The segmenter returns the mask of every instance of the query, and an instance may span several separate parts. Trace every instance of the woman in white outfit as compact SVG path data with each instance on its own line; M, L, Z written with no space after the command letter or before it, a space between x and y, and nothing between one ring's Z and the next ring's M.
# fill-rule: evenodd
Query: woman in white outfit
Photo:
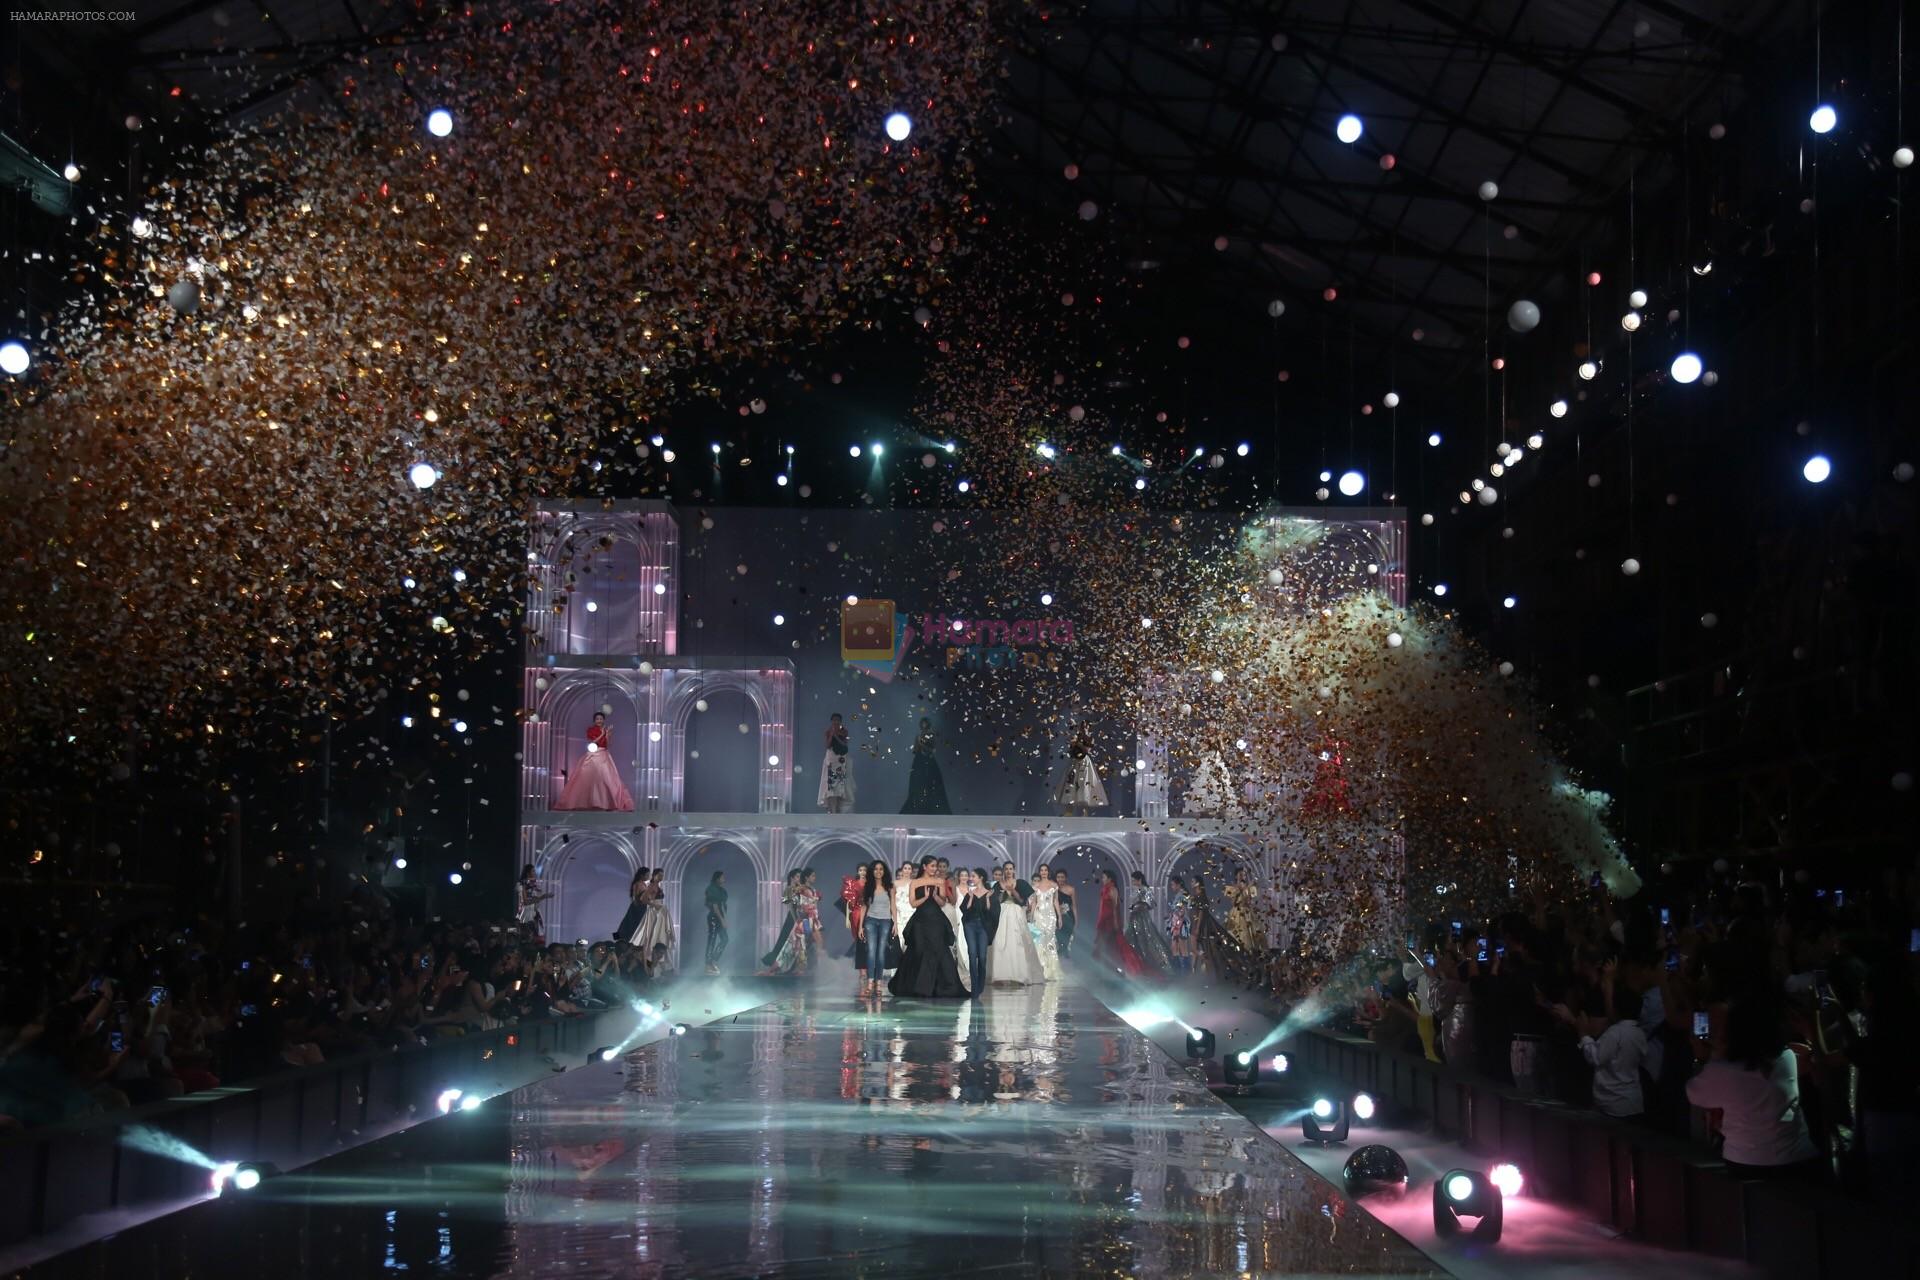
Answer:
M840 713L833 713L824 736L825 744L817 801L827 813L849 813L853 811L855 792L848 731Z
M989 981L994 986L1035 984L1046 980L1030 929L1026 906L1020 892L1017 878L1010 864L1001 868L997 893L1000 903L997 927L989 950Z
M1028 916L1042 975L1042 982L1058 982L1062 976L1056 940L1056 933L1059 921L1058 904L1058 890L1047 866L1042 865L1035 876L1033 893L1028 902Z

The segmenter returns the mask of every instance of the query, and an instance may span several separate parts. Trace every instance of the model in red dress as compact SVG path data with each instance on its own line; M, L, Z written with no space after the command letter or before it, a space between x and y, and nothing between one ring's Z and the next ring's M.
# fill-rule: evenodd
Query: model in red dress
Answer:
M1115 874L1109 869L1103 870L1098 912L1094 952L1096 960L1113 967L1130 977L1144 976L1149 968L1124 936L1122 922L1121 891Z

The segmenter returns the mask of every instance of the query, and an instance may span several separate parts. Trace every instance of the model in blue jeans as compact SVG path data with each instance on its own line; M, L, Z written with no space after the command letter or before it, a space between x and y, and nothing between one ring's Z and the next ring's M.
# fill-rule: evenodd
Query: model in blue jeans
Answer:
M985 993L991 931L989 923L994 914L984 870L962 870L958 872L960 900L959 905L968 952L971 990L976 998Z
M878 980L877 976L883 973L886 967L886 943L892 927L892 918L874 919L870 913L863 924L866 971L870 982Z

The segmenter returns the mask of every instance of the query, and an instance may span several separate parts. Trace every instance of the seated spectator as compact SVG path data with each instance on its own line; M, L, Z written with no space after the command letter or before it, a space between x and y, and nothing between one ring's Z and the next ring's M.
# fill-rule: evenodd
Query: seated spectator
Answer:
M1786 1046L1779 1006L1761 996L1738 1000L1728 1007L1724 1033L1709 1062L1687 1083L1687 1096L1693 1105L1722 1112L1723 1157L1731 1171L1750 1177L1774 1177L1812 1173L1817 1167L1819 1152L1812 1141L1801 1105L1796 1059Z
M1602 974L1603 1010L1599 1015L1576 1015L1563 1004L1553 1006L1553 1014L1575 1030L1583 1058L1593 1067L1592 1103L1601 1113L1618 1118L1640 1118L1645 1111L1640 1072L1647 1049L1647 1038L1639 1023L1641 997L1614 981L1614 961L1604 963Z

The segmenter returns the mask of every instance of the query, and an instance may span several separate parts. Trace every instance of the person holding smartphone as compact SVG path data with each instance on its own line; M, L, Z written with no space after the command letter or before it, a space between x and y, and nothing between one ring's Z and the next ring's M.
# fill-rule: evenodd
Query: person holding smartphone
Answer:
M1785 1021L1781 1008L1769 997L1756 996L1735 1000L1728 1008L1722 1034L1717 1045L1702 1037L1698 1041L1712 1056L1685 1087L1692 1105L1721 1112L1722 1155L1730 1170L1741 1177L1770 1178L1811 1174L1817 1168L1819 1153L1812 1140L1801 1103L1797 1061L1786 1043ZM1696 1038L1705 1030L1703 1012L1694 1017Z

